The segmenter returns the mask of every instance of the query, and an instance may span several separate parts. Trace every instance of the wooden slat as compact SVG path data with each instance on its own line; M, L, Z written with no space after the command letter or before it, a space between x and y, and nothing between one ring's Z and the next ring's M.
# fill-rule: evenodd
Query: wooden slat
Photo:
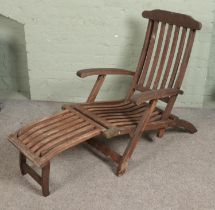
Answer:
M150 117L149 122L152 122L157 121L161 119L161 115L159 114L160 115L155 115Z
M70 123L78 120L78 116L72 116L72 117L65 119L59 120L59 122L53 123L52 123L49 125L43 126L42 128L38 128L32 133L27 132L22 136L18 138L21 140L22 140L23 144L27 144L32 141L30 140L33 139L34 139L41 135L45 136L49 134L50 136L50 132L52 132L60 127L65 125L70 124Z
M98 112L92 112L100 116L105 116L109 114L110 115L116 113L121 113L121 112L125 113L129 113L133 111L137 110L141 108L144 108L145 107L145 103L144 105L136 106L134 103L133 106L129 108L123 109L117 109L107 110L106 112L106 110Z
M76 139L73 137L80 136L84 133L84 134L89 132L90 131L94 129L97 129L93 126L88 124L82 127L83 126L80 126L74 130L71 130L71 132L65 133L60 137L53 139L52 140L48 142L43 142L45 143L40 146L42 147L36 146L38 145L34 146L34 153L36 150L36 155L41 156L41 154L44 154L45 152L50 150L61 145L65 142L71 139Z
M151 36L149 48L147 53L146 60L144 64L142 72L140 76L140 78L138 84L143 85L144 82L147 74L150 63L154 48L154 46L157 34L158 26L158 22L154 22L154 24L153 31Z
M91 111L96 110L110 109L114 108L123 107L128 105L132 103L128 101L124 102L122 102L115 104L107 104L104 102L101 104L86 104L88 105L83 104L83 106L81 103L81 107L82 105L85 109L86 108Z
M174 128L175 124L175 120L171 119L167 119L169 120L161 120L154 122L150 122L148 123L143 131L149 131L161 129L173 126ZM133 124L131 125L124 125L115 130L115 132L112 132L110 136L109 137L109 133L107 134L109 138L111 138L115 136L123 135L128 134L135 130L137 125ZM104 132L108 132L108 130Z
M127 119L138 118L142 116L145 110L146 109L142 110L141 111L141 112L135 114L134 112L134 114L132 113L128 115L127 114L125 115L122 114L118 115L113 115L115 116L112 115L108 117L105 117L106 120L110 122L111 121L121 119ZM160 111L154 111L152 114L152 116L157 115L161 114L160 113Z
M26 142L22 142L26 144L26 146L30 148L38 142L44 140L45 138L49 138L53 137L53 136L58 134L59 136L59 132L63 131L78 124L82 123L85 121L82 119L76 119L74 122L74 120L69 123L64 124L54 129L53 129L41 134L41 133L36 136L37 137L32 138L28 138L28 141L25 143Z
M137 116L139 117L131 117L127 118L115 119L111 119L107 120L111 123L115 123L113 124L121 122L126 122L137 123L139 120L141 116Z
M49 151L45 154L43 156L41 159L41 162L44 164L49 160L55 156L63 151L64 151L78 144L87 140L100 134L101 134L101 130L99 129L93 129L93 130L86 133L82 135L78 136L74 139L69 140L63 143L57 147L56 147Z
M124 112L120 113L113 113L110 115L103 115L103 116L106 120L111 119L123 117L128 118L126 117L139 116L145 111L146 107L144 107L139 109L138 109L134 111L127 113L122 113Z
M34 122L30 124L28 124L20 129L18 133L18 136L22 135L22 133L27 131L28 130L29 130L35 126L36 125L40 125L40 124L45 122L48 121L52 120L53 119L58 118L58 117L66 114L70 112L68 110L64 110L66 111L61 112L51 116L52 117L46 117L41 119L36 122Z
M166 37L164 48L162 53L162 57L160 63L157 73L153 86L153 89L157 89L161 76L164 66L166 59L167 54L169 46L169 45L171 38L172 31L173 25L169 25Z
M21 133L21 135L19 135L19 139L22 140L23 140L28 136L34 133L39 130L48 126L52 126L53 124L57 123L62 120L66 120L74 116L74 115L70 113L66 113L68 114L62 115L54 119L51 118L49 122L49 120L42 121L38 124L36 123L34 127L32 127L24 132Z
M168 86L168 88L171 88L173 86L174 82L177 72L181 59L181 58L183 51L186 38L187 29L185 28L183 28L181 36L181 38L178 50L177 56L175 62L175 63L171 76Z
M84 106L85 107L92 107L96 106L94 107L101 106L115 106L115 105L117 106L121 104L122 103L128 103L128 101L120 100L115 100L113 101L98 101L91 103L78 103L80 105ZM75 104L77 105L77 104L76 102Z
M34 152L39 148L45 144L54 140L62 137L67 134L72 132L81 127L88 125L90 123L82 121L83 122L75 122L68 127L58 131L51 135L44 136L44 135L39 136L39 138L36 138L31 141L27 146L32 152Z
M117 112L129 110L136 108L135 104L133 103L131 103L127 105L128 106L113 108L115 109L111 108L113 109L107 109L103 108L105 109L96 110L94 109L93 111L89 109L86 109L92 112L97 114L104 113L108 113Z
M152 81L154 76L157 65L159 58L162 45L163 41L163 40L165 29L166 24L164 23L162 23L161 26L160 32L158 40L157 47L154 58L152 59L154 59L153 62L150 72L149 76L147 81L146 88L150 88L151 84Z
M177 80L174 87L179 88L180 88L184 77L185 73L189 60L193 44L195 36L195 32L194 31L190 31L187 44L184 55L181 67L180 68Z
M148 25L147 27L145 39L143 47L141 53L139 61L137 67L137 72L141 73L141 72L143 68L143 64L144 66L145 61L149 46L150 46L150 41L152 33L153 33L154 23L154 22L150 20L148 21ZM138 75L135 79L139 78L139 77Z
M176 48L178 39L179 31L180 31L180 27L176 27L175 30L172 44L170 52L169 57L166 68L160 88L165 88L167 79L168 79L169 74L172 64L175 53ZM166 51L164 56L166 57L166 55L167 51Z
M84 107L78 106L74 106L75 109L79 111L83 114L86 115L84 116L90 119L98 124L100 124L100 125L105 127L106 128L112 127L112 125L108 122L105 120L101 118L97 115L92 112L88 111L89 110L82 108Z
M22 153L27 157L28 157L29 160L33 162L36 166L41 167L41 165L42 165L39 157L38 157L27 148L26 145L25 145L20 141L19 140L17 137L17 134L13 134L9 136L9 140L14 146L18 148L21 152Z
M131 121L133 122L129 121L125 121L123 122L114 122L112 123L114 127L115 126L122 126L120 127L131 125L135 125L133 124L137 125L138 122L137 121L135 122Z
M154 22L150 20L149 19L148 24L145 39L143 47L141 53L139 61L137 66L135 75L133 79L132 83L127 95L126 100L129 100L130 98L133 94L135 90L135 86L137 85L140 75L141 75L144 63L145 63L146 57L150 43L150 41L154 25Z
M83 113L79 111L74 109L73 107L69 107L69 110L76 114L80 116L80 118L85 120L91 124L98 128L102 131L106 130L106 128L96 121L91 119L92 118L88 117ZM74 107L76 107L75 105Z

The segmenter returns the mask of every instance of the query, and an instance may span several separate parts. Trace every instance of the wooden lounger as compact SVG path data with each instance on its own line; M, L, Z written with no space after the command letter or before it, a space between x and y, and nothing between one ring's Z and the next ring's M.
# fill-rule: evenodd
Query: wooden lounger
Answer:
M82 78L94 75L98 76L95 84L86 103L82 103L62 106L64 110L54 115L22 128L17 132L9 136L9 140L20 150L20 168L23 175L27 173L33 177L42 187L43 196L49 195L49 182L50 160L60 153L85 141L105 155L109 157L118 165L117 170L117 176L121 175L126 171L129 160L140 138L144 131L157 130L159 137L162 137L167 129L173 127L180 127L191 133L195 133L197 130L192 124L175 116L171 113L178 94L184 93L180 89L188 63L196 31L201 29L201 23L186 15L159 10L144 11L142 16L149 19L145 40L136 72L119 69L89 69L77 71L77 75ZM125 99L120 101L95 102L96 97L105 79L107 74L114 74L127 75L133 78L131 86ZM128 134L130 137L130 141L123 154L119 154L92 138L96 136L102 135L107 138ZM42 176L38 175L26 162L26 158L42 169ZM167 105L163 110L157 107L158 100L164 101Z

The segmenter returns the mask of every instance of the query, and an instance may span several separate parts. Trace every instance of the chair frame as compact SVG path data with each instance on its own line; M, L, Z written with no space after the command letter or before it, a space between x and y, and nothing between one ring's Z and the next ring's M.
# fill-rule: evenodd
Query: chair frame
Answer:
M50 159L65 150L85 141L94 148L98 150L111 159L117 164L117 169L116 173L119 177L124 174L128 167L128 162L132 155L143 133L146 131L157 130L157 136L162 138L168 128L178 127L183 128L190 133L194 133L198 131L191 123L172 114L172 110L178 95L184 93L180 89L188 64L194 40L196 30L200 30L202 26L201 23L186 15L161 10L143 11L143 17L149 19L145 40L137 67L136 72L122 69L104 68L78 70L77 75L82 78L90 76L97 76L97 79L88 98L86 103L63 105L62 109L77 115L88 123L93 125L97 130L91 134L85 133L82 137L64 145L63 143L60 149L58 148L46 158L39 158L34 156L25 145L19 142L19 134L25 133L30 129L23 128L15 134L10 135L9 139L20 151L20 169L23 176L27 173L41 185L43 194L45 196L49 195L49 185ZM115 126L106 120L100 117L94 113L89 111L86 106L91 107L97 105L109 107L121 103L126 103L128 102L138 106L147 106L143 110L139 119L137 125L120 127ZM131 86L125 99L121 101L95 102L97 96L104 82L107 75L127 75L133 78ZM119 154L100 142L91 137L102 135L108 138L129 134L130 140L123 154ZM26 157L38 166L42 168L42 176L38 175L26 162ZM157 109L161 114L161 119L151 122L150 120L153 114ZM170 43L173 27L175 27L170 53L168 58L166 58ZM159 100L165 102L166 106L164 110L158 108L157 103ZM168 26L162 54L162 46L166 24ZM181 31L181 36L178 48L177 55L175 55L180 29ZM157 45L155 45L157 32L160 24L160 34L158 38ZM167 59L167 64L164 71L164 64ZM189 33L189 35L186 42L186 34ZM160 53L161 55L160 63L158 67ZM169 71L173 65L173 71ZM153 58L153 52L155 48L155 53ZM141 93L136 94L136 90ZM150 61L152 64L150 68Z
M145 130L158 130L157 136L162 138L167 128L177 127L181 127L190 133L194 134L197 130L194 125L189 122L171 114L174 105L177 98L178 94L183 94L183 92L180 88L187 68L194 40L196 30L200 30L202 26L201 23L186 15L160 10L154 10L152 11L145 11L142 13L143 17L149 19L149 21L144 44L136 71L136 73L127 70L117 69L87 69L78 71L77 75L82 78L89 76L97 75L98 77L88 98L87 103L94 103L97 96L107 75L115 74L128 75L133 77L132 84L125 100L131 100L138 105L150 100L150 107L145 112L139 122L137 127L129 132L130 138L131 138L122 156L113 151L105 145L92 140L87 142L108 157L111 157L113 161L118 162L117 175L120 176L127 170L128 165L128 161L131 157L136 146L141 136ZM145 65L145 75L151 58L147 59L147 53L151 50L150 46L152 41L151 37L156 36L153 27L157 21L161 22L164 29L166 23L170 24L169 30L170 28L172 31L172 24L177 27L175 34L176 34L173 41L177 39L180 27L183 27L182 38L184 34L179 49L181 53L178 54L175 63L179 62L177 68L179 68L179 64L182 54L182 50L185 44L185 29L189 28L190 32L182 63L180 67L180 72L177 80L174 86L169 85L168 88L159 89L151 89L143 86L143 81L141 85L137 85L137 84ZM158 100L160 100L168 104L162 114L162 119L153 125L146 127L150 116L156 107ZM106 130L106 137L110 138L114 136L125 134L121 131L119 135L119 129ZM159 40L161 44L158 43L157 55L155 54L154 60L157 60L160 54L162 41ZM161 61L162 64L157 77L161 77L162 70L166 57L164 56ZM141 91L142 93L134 96L135 89ZM169 70L173 59L173 55L169 63ZM175 51L176 43L174 48L172 46L171 53ZM154 70L151 70L154 74L157 62L155 62ZM167 43L170 38L170 34L167 34ZM168 74L168 69L166 77L166 81ZM164 51L168 52L164 47Z

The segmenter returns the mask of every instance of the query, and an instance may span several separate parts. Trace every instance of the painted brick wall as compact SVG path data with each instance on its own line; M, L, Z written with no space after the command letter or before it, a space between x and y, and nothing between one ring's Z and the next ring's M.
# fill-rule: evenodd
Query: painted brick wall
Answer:
M205 82L206 80L209 55L211 38L213 30L213 20L214 16L215 0L157 0L153 1L149 0L141 1L143 0L92 0L88 2L85 0L21 0L0 0L1 5L0 9L0 13L5 16L15 19L21 23L25 24L26 44L28 55L28 63L30 83L31 98L39 100L72 101L84 101L89 93L95 78L80 79L74 74L78 69L94 67L117 67L122 68L135 69L144 38L146 26L146 22L141 16L142 10L149 10L157 8L180 12L189 14L201 21L204 27L200 33L198 33L191 59L186 79L183 86L186 95L181 96L178 102L179 106L202 106L203 102ZM99 96L100 99L119 98L124 96L129 83L129 78L109 77L106 82Z
M215 107L215 23L214 18L213 23L213 30L211 43L209 57L208 72L206 84L205 88L204 105L206 107Z
M27 72L28 71L27 66L27 56L26 56L24 28L23 24L21 24L15 21L0 15L0 94L6 95L12 91L20 91L25 92L28 96L29 88L29 80Z

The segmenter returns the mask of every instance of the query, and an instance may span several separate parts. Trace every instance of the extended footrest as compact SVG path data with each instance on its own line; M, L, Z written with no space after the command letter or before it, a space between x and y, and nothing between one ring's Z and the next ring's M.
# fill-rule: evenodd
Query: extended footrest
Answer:
M72 147L93 137L100 135L100 134L106 129L75 110L72 109L63 111L57 114L41 120L35 123L28 125L20 130L14 134L10 135L9 139L27 158L33 162L36 166L41 167L45 166L49 160L58 154L67 149Z

